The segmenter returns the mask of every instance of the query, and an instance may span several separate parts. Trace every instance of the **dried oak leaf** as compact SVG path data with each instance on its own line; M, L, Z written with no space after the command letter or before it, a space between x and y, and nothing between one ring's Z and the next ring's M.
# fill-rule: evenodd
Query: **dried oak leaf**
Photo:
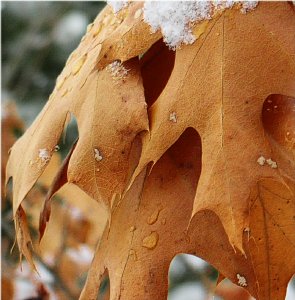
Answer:
M14 212L45 167L37 161L29 167L29 161L38 158L38 150L45 148L51 151L61 134L69 111L77 117L79 131L79 141L70 159L67 174L68 181L76 184L93 197L109 207L110 219L93 261L81 299L96 299L101 277L108 271L110 279L110 299L166 299L168 283L167 275L171 259L180 252L196 254L211 263L226 277L246 288L256 299L283 299L287 283L295 269L294 145L295 51L295 20L293 7L287 2L274 3L263 2L252 12L246 15L233 8L202 24L202 34L196 42L176 51L174 67L166 85L160 93L152 93L146 90L153 87L151 78L142 80L148 74L152 74L150 68L157 55L149 55L149 47L160 38L159 33L150 36L147 27L140 18L134 18L141 4L133 4L115 17L107 7L98 17L70 59L59 79L53 95L34 124L12 149L7 175L14 177ZM146 65L132 57L148 51L144 56L151 57ZM266 99L279 103L268 110L263 106ZM286 268L284 247L290 253L289 264ZM148 121L145 105L145 98L149 98ZM273 118L280 127L275 129ZM142 148L138 142L142 136ZM145 129L144 135L137 135Z
M146 114L146 107L138 59L136 58L130 60L121 67L127 70L126 74L118 78L114 76L112 68L100 71L92 72L96 65L101 50L105 49L109 39L109 33L113 31L115 26L121 37L121 26L127 32L137 29L138 19L130 20L119 25L112 22L105 24L101 23L108 15L109 19L115 18L110 8L106 8L94 23L93 27L86 35L79 46L70 57L63 71L57 80L56 86L46 105L38 117L26 132L15 144L12 148L7 168L6 180L13 176L13 207L15 216L22 201L46 167L71 113L77 118L79 133L79 141L69 162L68 173L68 181L76 184L96 200L103 200L106 206L110 209L112 199L116 199L115 195L120 195L125 188L125 182L128 177L130 165L128 159L134 138L140 131L148 129L148 120ZM139 36L149 33L148 26L140 26L143 32ZM115 30L110 37L114 38L118 35ZM108 109L112 102L112 110ZM140 48L140 52L146 49ZM127 44L127 48L131 46Z

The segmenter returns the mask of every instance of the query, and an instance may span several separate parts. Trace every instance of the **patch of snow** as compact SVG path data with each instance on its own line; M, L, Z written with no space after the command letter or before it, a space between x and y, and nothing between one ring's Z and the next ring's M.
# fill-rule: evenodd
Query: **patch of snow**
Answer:
M219 0L221 1L215 0L217 1L212 1L213 7L217 10L222 10L230 8L234 7L232 6L238 1L225 1Z
M241 4L241 13L245 13L257 7L258 1L145 1L144 8L144 21L150 25L152 32L156 32L157 30L161 30L165 42L170 48L175 49L182 44L192 44L197 38L192 31L192 27L193 23L198 23L202 21L211 19L216 10L222 10L230 8L235 4Z
M144 5L144 20L150 25L153 32L161 29L165 43L174 49L182 43L187 44L192 44L196 39L192 32L191 28L189 26L190 22L196 22L211 18L210 12L211 10L211 5L210 1L146 1Z
M115 14L119 12L119 11L125 7L127 7L129 1L123 0L121 0L116 1L107 1L108 4L112 7L113 11Z
M249 11L253 10L258 5L258 1L242 1L241 4L242 2L242 6L240 10L240 11L245 14L246 13Z
M264 156L260 156L257 160L257 163L262 166L264 165L266 160Z
M108 70L113 78L114 79L124 79L127 75L129 70L125 68L121 61L117 60L108 65L106 69Z
M247 282L245 277L239 274L236 275L238 280L238 284L243 287L247 287Z
M14 295L13 299L16 300L20 300L28 298L37 297L36 287L30 282L20 278L16 278L14 281Z
M77 249L71 248L67 249L66 252L71 259L75 262L81 265L89 265L91 262L93 258L94 253L93 251L88 245L84 244L80 244L78 248Z
M272 168L277 168L277 163L270 158L266 160L267 164Z
M47 163L49 161L51 156L49 150L45 148L43 149L39 149L39 158L41 158L41 161Z
M94 156L96 161L100 161L104 158L103 157L100 153L100 152L96 147L94 150Z
M171 114L170 112L169 120L175 123L177 122L177 119L176 112L172 112Z

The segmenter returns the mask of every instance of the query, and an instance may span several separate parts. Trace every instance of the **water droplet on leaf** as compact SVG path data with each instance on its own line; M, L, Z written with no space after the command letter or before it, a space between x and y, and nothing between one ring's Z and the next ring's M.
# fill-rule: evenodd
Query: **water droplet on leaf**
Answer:
M143 241L142 246L146 248L151 250L155 248L157 245L159 238L159 236L157 232L151 232L151 234L144 238Z
M161 210L158 210L156 211L148 218L147 223L150 225L154 224L158 219L158 218L160 211Z
M87 56L87 54L85 54L79 58L75 63L72 69L72 74L75 75L79 72L86 60Z

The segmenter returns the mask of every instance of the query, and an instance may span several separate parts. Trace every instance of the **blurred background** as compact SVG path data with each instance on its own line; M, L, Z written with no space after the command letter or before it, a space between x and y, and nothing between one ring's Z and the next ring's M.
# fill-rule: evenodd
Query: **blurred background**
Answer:
M24 261L21 269L18 263L19 259L17 247L12 250L15 234L12 217L11 194L9 188L5 198L3 192L3 179L8 150L15 141L32 122L43 107L55 85L55 81L70 54L78 45L81 38L86 33L86 27L106 4L105 2L9 2L1 1L2 53L2 165L2 270L2 299L22 300L27 299L77 299L82 288L100 235L106 220L106 213L98 208L95 202L75 186L67 185L59 192L52 207L52 216L45 237L39 247L37 243L38 236L37 232L40 204L43 200L54 175L59 166L64 155L77 136L77 128L74 122L70 123L65 142L64 152L56 153L46 171L26 199L26 208L37 254L35 258L40 276L30 270L28 264ZM198 300L213 299L214 285L219 273L206 262L193 256L180 254L175 257L171 263L169 274L169 300ZM246 292L229 281L224 281L217 290L215 299L251 299ZM101 287L99 299L108 299L108 282L107 277ZM287 300L295 299L294 285L289 284Z

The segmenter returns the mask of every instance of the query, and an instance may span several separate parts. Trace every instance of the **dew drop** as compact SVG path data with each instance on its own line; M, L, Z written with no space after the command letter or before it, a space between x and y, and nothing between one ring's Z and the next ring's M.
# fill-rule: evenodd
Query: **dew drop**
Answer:
M111 15L107 15L103 20L103 24L106 25L109 23L112 17Z
M62 77L58 77L56 84L57 91L58 89L59 91L62 87L65 81L66 77L64 76Z
M159 236L157 232L151 232L151 234L144 238L142 244L142 246L146 248L151 250L155 248L157 245L159 238Z
M100 32L102 28L102 24L100 22L95 29L94 27L93 33L93 37L96 37Z
M62 92L61 97L63 97L68 93L68 89L66 89Z
M148 218L147 223L150 225L154 224L158 219L158 218L160 211L161 210L158 210L156 211Z
M75 75L79 72L86 60L87 56L87 54L85 54L79 58L75 63L72 69L72 74Z
M134 17L135 19L139 18L141 16L142 10L143 9L139 9L135 12Z
M92 23L90 23L87 27L86 33L87 32L91 31L92 27L93 29L94 24Z

